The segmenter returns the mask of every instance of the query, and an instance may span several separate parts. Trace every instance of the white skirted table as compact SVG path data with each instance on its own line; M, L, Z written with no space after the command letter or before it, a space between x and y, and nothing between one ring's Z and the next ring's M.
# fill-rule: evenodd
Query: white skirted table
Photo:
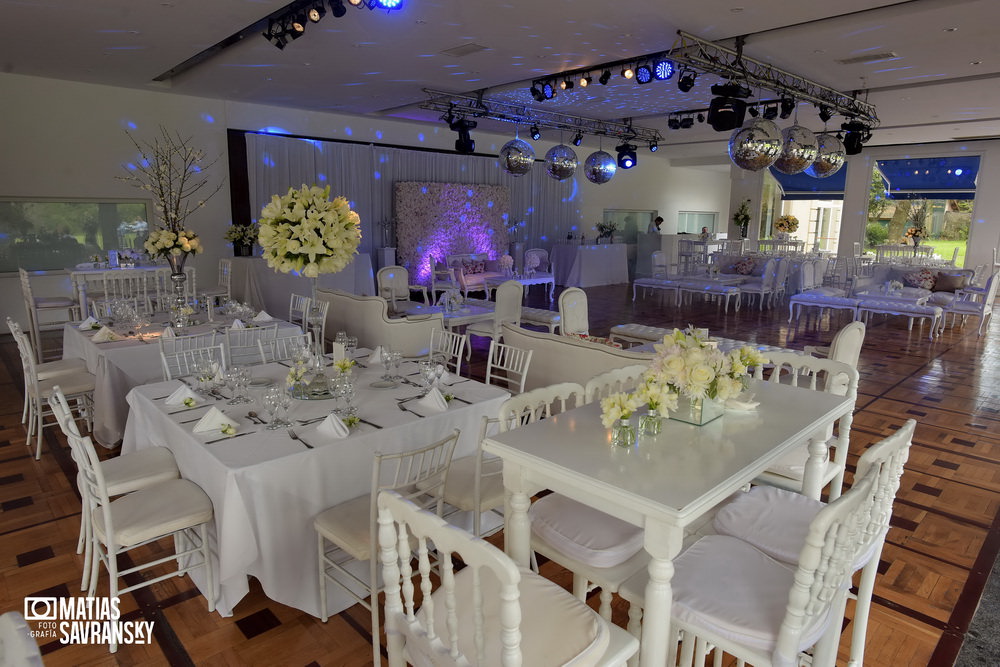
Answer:
M523 567L530 563L530 522L527 516L531 495L545 487L644 528L644 547L651 557L644 620L645 626L656 630L643 632L640 660L642 667L661 667L666 664L670 637L672 559L680 552L685 528L797 446L809 443L810 454L803 488L809 496L819 498L819 475L826 453L824 430L851 405L848 398L783 385L753 382L751 388L760 404L756 412L726 412L722 417L701 427L665 419L659 437L641 439L629 448L611 446L609 430L600 424L600 404L594 403L485 439L483 449L503 459L504 484L509 494L505 532L507 552Z
M553 246L551 252L551 263L554 267L556 285L584 287L625 283L629 283L628 262L628 245L623 243L610 243L612 244L591 245L558 244Z
M232 259L232 297L237 300L279 315L288 312L290 294L295 293L310 296L312 287L311 280L296 274L277 272L267 266L265 260L260 257L237 257ZM374 276L370 255L361 252L343 271L331 274L323 274L317 278L317 287L324 289L335 289L359 295L375 295Z
M324 440L311 432L315 425L295 426L301 440L293 440L284 429L269 431L245 418L250 409L267 419L269 415L260 402L263 389L250 389L251 404L231 406L217 400L193 409L168 408L162 398L182 385L176 380L134 388L127 397L131 410L123 446L124 453L157 446L168 447L175 456L182 477L199 485L210 497L214 506L213 553L218 557L216 610L227 617L249 590L249 577L255 577L269 598L314 615L319 615L316 538L312 518L327 508L369 492L374 454L406 451L441 439L457 428L462 431L454 456L471 455L476 449L482 416L495 417L508 392L463 377L445 390L455 396L446 411L422 416L397 408L397 399L414 396L421 390L406 384L382 390L369 387L380 376L382 367L356 368L358 415L363 421L347 438ZM219 440L219 432L202 435L191 433L195 422L212 404L240 421L236 437ZM291 421L321 417L331 412L332 400L294 400L288 415ZM253 368L255 385L267 380L283 384L289 368L273 363ZM354 604L354 599L330 587L330 612L335 613ZM419 368L415 362L402 362L402 375L416 374ZM198 570L191 575L207 597L204 578ZM367 564L361 563L356 573L367 579Z

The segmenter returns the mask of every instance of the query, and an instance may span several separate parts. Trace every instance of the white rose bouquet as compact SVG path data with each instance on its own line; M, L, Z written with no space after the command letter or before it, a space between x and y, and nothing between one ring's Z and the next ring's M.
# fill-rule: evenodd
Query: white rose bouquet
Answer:
M195 232L189 229L179 229L175 231L168 229L155 229L149 233L144 245L145 252L152 258L158 258L170 255L197 254L204 250L200 240Z
M304 185L298 190L291 188L285 196L274 195L270 203L263 208L259 221L258 243L263 249L263 255L269 266L284 273L296 271L307 277L314 278L321 274L338 272L348 265L356 252L361 239L360 217L350 207L345 196L329 200L329 186L322 188Z

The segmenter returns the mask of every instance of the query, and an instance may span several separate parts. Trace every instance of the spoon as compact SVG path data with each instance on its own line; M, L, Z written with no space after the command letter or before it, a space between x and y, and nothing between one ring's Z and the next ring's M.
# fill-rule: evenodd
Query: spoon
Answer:
M255 411L250 411L246 414L248 418L257 423L263 425L268 423L260 417L258 415Z

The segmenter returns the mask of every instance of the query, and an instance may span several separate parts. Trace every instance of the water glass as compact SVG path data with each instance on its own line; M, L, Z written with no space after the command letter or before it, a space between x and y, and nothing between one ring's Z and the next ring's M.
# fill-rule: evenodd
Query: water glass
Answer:
M420 376L421 378L428 388L432 387L435 379L435 363L428 360L422 360L418 362Z
M400 380L402 377L399 370L402 362L402 353L399 351L392 351L390 354L390 360L394 371L390 378L394 380Z
M382 380L387 381L391 381L392 354L393 354L392 350L387 347L383 347L380 358L376 361L382 365L384 369Z
M283 387L277 386L273 386L266 389L263 398L263 406L270 416L270 421L266 427L267 430L275 430L289 426L290 424L285 417L291 401L287 391Z
M345 348L345 355L347 359L353 359L357 349L358 345L358 338L353 336L346 336L346 342L344 342Z
M340 398L344 404L342 411L345 416L352 416L357 414L357 408L354 403L356 398L356 389L353 380L348 376L340 376L338 379L340 380L339 387Z

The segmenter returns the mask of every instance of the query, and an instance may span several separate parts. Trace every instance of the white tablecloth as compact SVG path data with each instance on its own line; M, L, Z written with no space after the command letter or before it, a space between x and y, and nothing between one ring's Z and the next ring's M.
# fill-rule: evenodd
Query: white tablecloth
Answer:
M288 313L290 294L296 293L308 296L311 292L311 280L294 274L277 272L267 266L266 262L261 257L233 257L232 272L232 294L235 299L249 303L255 307L264 309L278 317ZM374 278L370 255L359 253L345 269L337 273L321 275L316 281L319 288L336 289L359 295L375 295Z
M496 416L507 391L465 379L447 390L471 405L454 399L446 412L422 418L397 408L396 398L418 394L419 388L404 384L395 389L373 389L368 386L382 371L378 367L357 370L359 416L384 428L362 424L347 439L324 442L309 441L315 448L309 449L289 437L284 430L270 432L244 418L250 409L267 416L261 405L216 406L241 420L240 431L256 431L249 435L204 445L213 438L191 434L192 423L178 423L200 417L205 407L171 415L166 413L163 399L156 401L181 385L176 381L137 387L127 395L131 410L123 446L125 452L162 445L174 452L182 477L200 485L212 499L215 515L213 541L218 560L219 591L215 607L226 617L248 591L248 576L255 576L271 599L318 616L316 535L311 523L315 515L329 507L369 492L374 453L394 453L429 444L458 428L462 430L455 457L475 452L482 415ZM294 401L289 415L292 420L322 415L330 411L330 401ZM254 377L269 377L283 383L288 369L278 363L254 368ZM330 586L331 614L348 607L355 601ZM418 371L415 362L404 362L400 370L404 375ZM296 430L305 438L312 426L303 426ZM194 582L204 588L204 580L197 571ZM362 564L357 572L366 578L367 564Z
M80 331L75 323L66 323L63 332L63 358L79 358L85 360L89 371L96 376L93 437L98 443L108 447L114 447L123 437L128 413L127 394L133 387L160 380L163 376L159 349L159 335L165 327L153 328L154 336L145 335L143 341L133 338L105 343L95 344L91 339L95 331ZM190 327L184 330L184 334L206 333L217 327L225 326L225 322L221 319L215 322ZM296 325L281 321L278 327L277 337L291 336L301 333L301 329ZM167 315L154 316L154 321L164 320Z
M629 283L628 264L628 244L613 243L598 245L583 245L557 244L552 247L551 260L554 266L556 283L565 286L585 287L625 283Z

